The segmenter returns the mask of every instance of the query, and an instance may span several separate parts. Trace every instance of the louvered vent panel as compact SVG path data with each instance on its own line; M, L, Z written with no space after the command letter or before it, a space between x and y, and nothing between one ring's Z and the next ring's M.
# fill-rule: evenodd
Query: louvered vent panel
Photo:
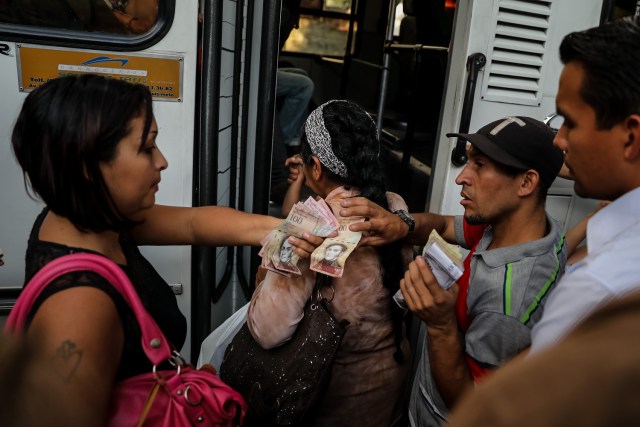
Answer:
M493 42L490 48L485 71L482 96L484 100L530 105L536 105L540 103L541 95L541 87L542 69L548 35L552 1L518 0L504 0L499 3L495 20Z

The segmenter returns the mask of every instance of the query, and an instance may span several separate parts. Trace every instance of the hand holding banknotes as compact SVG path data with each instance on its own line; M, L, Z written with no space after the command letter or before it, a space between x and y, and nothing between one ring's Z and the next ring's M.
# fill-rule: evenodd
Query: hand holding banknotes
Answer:
M323 238L335 235L339 225L338 221L333 215L330 209L323 200L317 201L310 196L304 203L296 203L280 226L273 230L262 241L262 248L259 254L262 258L262 266L267 269L285 275L292 273L301 274L297 264L301 254L288 244L303 239L308 242L312 241L310 236L316 236L313 238L319 240L318 246L322 243ZM313 252L318 249L314 247L308 252ZM309 257L306 252L304 258Z
M340 211L340 215L347 217L363 217L367 220L351 224L350 230L356 232L363 232L361 244L365 246L382 246L403 238L407 235L408 231L407 224L400 219L397 215L387 210L373 202L363 197L354 197L341 200L340 204L343 209Z
M430 234L427 242L423 249L422 256L425 260L439 285L444 289L447 290L461 277L464 271L464 267L459 247L447 243L439 234L436 230L432 230ZM408 307L401 289L393 296L394 301L402 308L407 309Z
M408 308L422 320L426 323L427 327L455 327L456 323L455 310L454 310L458 294L458 287L455 283L448 289L444 289L436 279L429 265L423 256L418 256L414 261L410 263L409 267L400 283L400 287Z

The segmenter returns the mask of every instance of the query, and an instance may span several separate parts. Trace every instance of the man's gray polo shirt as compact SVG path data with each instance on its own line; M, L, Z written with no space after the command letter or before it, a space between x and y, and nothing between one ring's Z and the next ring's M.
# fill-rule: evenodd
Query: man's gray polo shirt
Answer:
M491 226L487 227L472 256L470 281L467 303L471 324L464 337L466 353L480 365L490 368L498 367L529 346L531 329L541 316L543 306L547 296L564 271L566 259L566 248L562 231L558 223L547 214L547 221L551 231L541 239L506 248L487 250L493 236ZM439 426L446 417L447 409L438 392L431 374L425 340L422 357L418 365L411 395L409 411L411 425L416 427ZM454 218L456 241L463 247L470 249L464 237L462 216Z

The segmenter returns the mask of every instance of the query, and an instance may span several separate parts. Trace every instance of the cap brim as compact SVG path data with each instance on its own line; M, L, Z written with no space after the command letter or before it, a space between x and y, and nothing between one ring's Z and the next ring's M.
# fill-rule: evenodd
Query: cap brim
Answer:
M531 167L526 165L510 154L503 150L496 144L488 138L479 134L446 133L446 137L457 137L467 141L477 148L488 157L497 162L505 165L525 170L531 169Z

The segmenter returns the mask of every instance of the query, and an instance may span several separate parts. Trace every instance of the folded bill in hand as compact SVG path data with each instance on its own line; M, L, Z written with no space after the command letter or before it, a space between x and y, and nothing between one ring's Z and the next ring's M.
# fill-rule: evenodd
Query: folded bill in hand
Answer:
M450 288L462 275L464 271L462 256L457 246L452 245L448 243L433 229L427 243L424 247L422 255L426 261L440 286L445 290ZM393 297L395 302L401 307L406 309L407 306L401 291L399 289Z
M342 277L348 256L355 250L361 238L362 233L349 230L350 225L357 222L361 222L365 219L361 217L352 217L348 218L339 218L338 236L326 238L322 244L315 249L311 256L310 269L317 272L333 277Z
M423 250L423 256L429 265L436 279L442 288L448 289L452 286L454 282L460 278L464 270L462 261L462 257L458 249L454 246L448 243L434 230L431 231L428 241Z
M330 209L324 201L317 201L310 197L303 203L299 202L294 205L289 214L279 227L270 232L261 243L262 247L259 254L262 258L262 266L267 269L288 276L292 274L302 274L297 266L299 259L288 240L291 235L300 238L306 233L316 236L325 237L331 234L338 229L339 224Z

